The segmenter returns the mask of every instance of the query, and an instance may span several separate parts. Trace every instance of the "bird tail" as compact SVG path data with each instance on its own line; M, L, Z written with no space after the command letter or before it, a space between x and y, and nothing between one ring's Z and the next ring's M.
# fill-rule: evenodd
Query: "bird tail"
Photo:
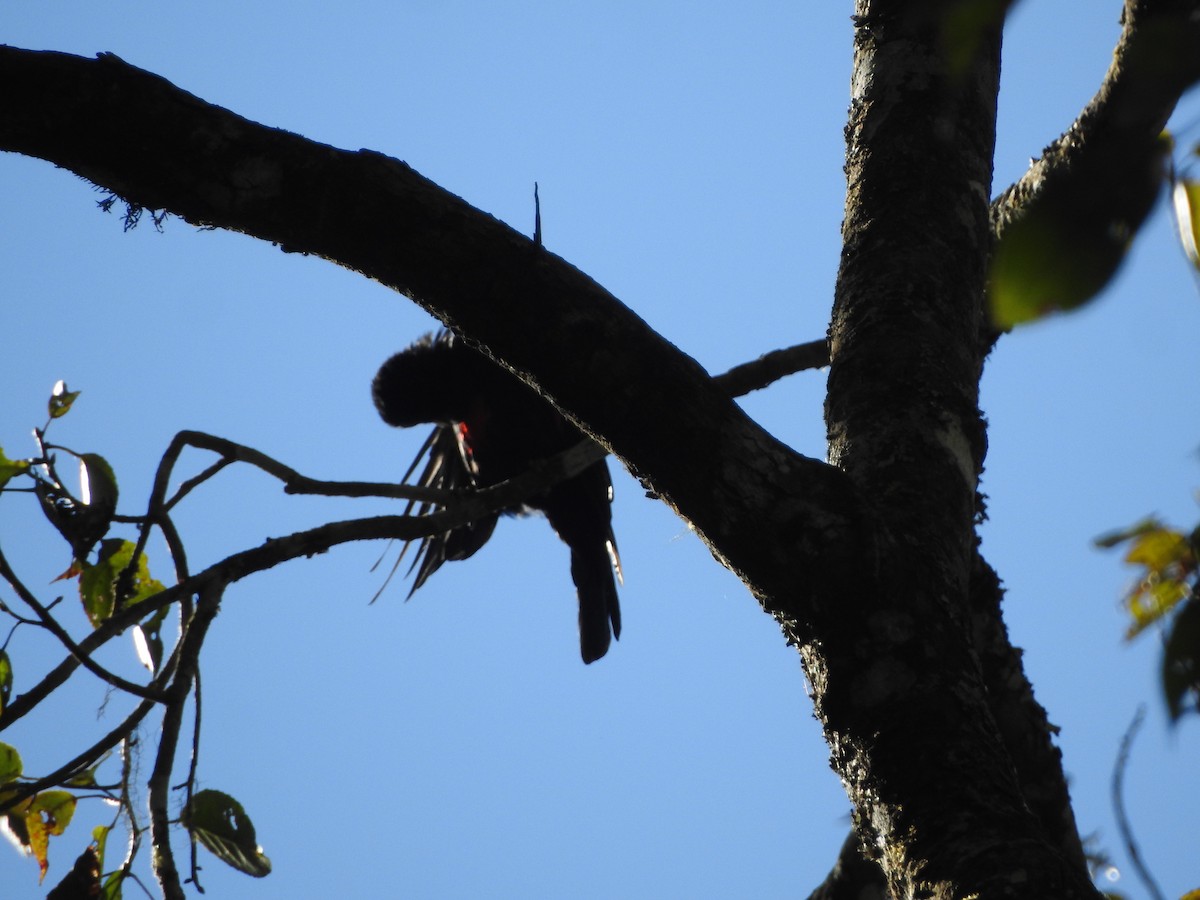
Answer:
M611 637L620 638L621 618L616 586L608 546L593 543L571 547L571 575L576 586L579 606L579 628L581 652L584 663L590 663L604 656L609 649Z

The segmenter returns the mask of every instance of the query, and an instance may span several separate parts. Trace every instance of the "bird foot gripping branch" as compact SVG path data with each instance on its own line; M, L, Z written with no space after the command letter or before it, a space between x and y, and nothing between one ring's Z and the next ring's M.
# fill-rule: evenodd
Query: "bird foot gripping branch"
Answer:
M404 477L407 482L424 458L426 462L417 484L445 490L490 487L526 472L533 464L570 448L583 439L581 433L531 388L447 331L424 337L386 361L374 379L372 393L379 414L390 426L407 427L424 423L437 424ZM620 637L621 619L616 587L621 571L611 523L612 482L605 460L598 461L576 475L524 500L523 508L543 511L556 533L570 548L572 578L577 588L581 655L586 664L605 656L612 637ZM499 512L422 540L411 568L417 569L412 590L418 589L444 562L469 558L485 544L495 528ZM430 504L419 504L418 515L428 510Z

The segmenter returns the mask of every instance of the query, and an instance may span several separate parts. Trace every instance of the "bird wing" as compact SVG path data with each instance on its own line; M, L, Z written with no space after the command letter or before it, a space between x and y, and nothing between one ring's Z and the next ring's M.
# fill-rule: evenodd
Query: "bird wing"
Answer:
M418 452L401 483L447 491L461 490L474 487L474 481L460 446L454 426L441 423L434 428ZM479 521L405 543L397 560L397 567L413 542L418 544L408 574L416 572L409 597L447 560L461 560L472 556L490 537L496 525L497 515L491 515ZM403 514L425 515L440 508L435 502L409 500ZM410 480L424 459L425 465L415 482Z

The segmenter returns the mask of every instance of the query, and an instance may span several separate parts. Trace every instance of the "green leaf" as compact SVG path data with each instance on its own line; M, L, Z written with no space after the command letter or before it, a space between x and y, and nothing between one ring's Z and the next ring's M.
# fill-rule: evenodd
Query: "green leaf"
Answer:
M1197 702L1200 698L1200 603L1194 598L1185 604L1174 620L1164 648L1162 667L1162 679L1164 694L1172 722L1176 722L1187 709L1197 709Z
M1052 165L1043 184L1024 200L1015 219L1005 224L991 260L987 290L991 320L996 327L1004 329L1045 316L1051 312L1073 310L1091 301L1116 274L1136 233L1153 206L1163 182L1171 144L1168 137L1149 141L1111 140L1107 145L1090 145L1090 153L1067 160L1061 149L1057 166Z
M118 496L117 482L111 466L99 454L79 454L80 468L81 499L76 499L55 477L35 481L35 490L47 519L71 545L74 558L82 563L95 545L107 532L115 515Z
M95 507L101 507L114 510L117 504L118 490L115 474L110 464L99 454L85 453L80 456L81 501L85 504Z
M118 868L103 881L99 900L121 900L122 892L122 886L125 876L123 869ZM107 840L113 827L101 825L94 828L92 832L93 842L97 858L100 864L100 870L103 871Z
M77 772L65 782L67 786L78 788L91 788L96 786L96 773L100 765L104 759L92 766Z
M0 714L2 714L7 705L11 693L13 682L13 674L11 660L6 650L0 648ZM4 780L0 778L0 783Z
M22 774L23 764L19 752L9 744L0 743L0 785L4 785L14 781Z
M127 873L122 869L118 869L111 874L104 880L102 888L101 900L122 900L122 885Z
M30 464L28 460L9 460L0 447L0 490L12 478L23 474L29 470Z
M1115 224L1110 228L1099 228L1085 221L1073 222L1069 211L1042 204L1023 219L1007 228L997 246L990 269L988 291L992 320L997 327L1007 329L1022 323L1035 320L1055 311L1070 311L1083 305L1097 294L1117 271L1132 237L1130 229Z
M240 803L228 794L214 790L202 790L194 795L183 817L183 822L193 837L221 860L238 870L254 877L263 877L271 872L271 864L256 841L255 829Z
M59 380L52 389L52 393L48 403L48 411L50 418L56 419L68 414L76 398L80 395L80 391L72 392L68 391L65 381Z
M1016 0L949 0L941 14L941 35L942 52L950 74L957 77L965 74L976 54L987 30L1001 25L1008 9Z
M89 620L95 628L112 616L119 604L128 605L157 594L165 589L163 584L150 576L146 556L142 554L132 572L123 579L121 577L129 565L136 547L132 542L114 538L102 541L97 564L84 566L79 581L80 597Z
M105 825L94 826L92 833L92 838L93 844L96 850L97 857L103 867L106 849L107 838L113 827Z
M1173 189L1173 200L1180 241L1188 258L1195 268L1200 269L1200 181L1188 179L1177 179Z

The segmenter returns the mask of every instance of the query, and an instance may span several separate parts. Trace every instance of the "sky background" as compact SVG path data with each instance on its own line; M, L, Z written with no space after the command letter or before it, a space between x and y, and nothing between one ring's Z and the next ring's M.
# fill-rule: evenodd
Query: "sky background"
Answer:
M807 698L798 658L746 591L672 514L616 471L615 525L624 564L623 639L595 666L580 664L566 549L539 519L506 520L480 555L445 568L407 604L401 580L370 606L396 548L355 545L248 580L230 589L206 644L201 782L242 800L276 871L259 883L206 857L202 880L211 897L802 897L825 876L848 827L848 808ZM852 33L849 3L752 2L705 12L685 3L276 2L184 4L59 2L0 6L0 41L87 55L106 50L249 118L346 149L369 148L397 157L482 210L531 233L533 181L540 183L545 241L714 373L778 347L824 336L838 258ZM253 446L316 478L398 480L425 434L387 429L372 410L368 384L381 361L435 324L406 299L347 271L234 234L200 231L178 220L125 234L87 183L42 161L0 156L1 444L11 457L30 455L51 385L61 377L84 395L50 434L57 443L103 454L117 470L125 514L142 511L156 461L178 429L200 429ZM1184 528L1196 523L1200 425L1195 354L1200 298L1161 203L1112 289L1090 309L1007 336L988 362L981 403L991 424L984 552L1006 581L1008 626L1060 737L1081 829L1112 853L1121 875L1111 886L1142 898L1119 843L1108 793L1120 736L1143 701L1150 711L1127 772L1127 803L1145 856L1169 897L1200 886L1196 823L1198 722L1167 728L1159 695L1154 637L1127 646L1119 599L1132 573L1090 540L1153 511ZM1119 0L1024 0L1009 17L994 192L1013 181L1089 100L1105 70L1118 32ZM234 468L194 494L178 512L193 571L234 551L328 520L395 510L395 504L287 498L266 475ZM36 774L60 765L67 749L112 727L128 704L79 674L53 707L4 733ZM808 372L745 399L745 409L797 451L824 458L823 373ZM68 553L25 496L4 496L0 541L28 585L52 599ZM111 812L93 802L52 846L51 886ZM19 693L61 652L26 629L11 642ZM37 897L35 864L0 846L0 895ZM1200 106L1192 96L1175 118L1186 142L1196 141ZM128 643L103 658L130 673ZM151 545L156 573L169 571L161 545ZM210 461L196 453L184 462L192 473Z

